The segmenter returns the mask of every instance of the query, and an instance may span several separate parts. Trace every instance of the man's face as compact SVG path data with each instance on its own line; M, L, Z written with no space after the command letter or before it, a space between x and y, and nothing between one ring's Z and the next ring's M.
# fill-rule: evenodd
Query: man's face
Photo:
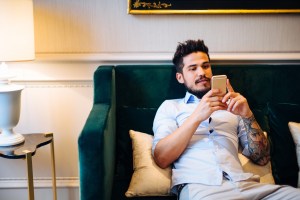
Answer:
M179 82L180 83L184 84L187 90L191 93L200 98L205 94L211 89L211 83L210 81L212 76L212 72L208 57L206 53L200 52L195 52L197 53L192 53L188 55L183 58L183 62L184 66L183 65L182 73L176 73L176 77Z

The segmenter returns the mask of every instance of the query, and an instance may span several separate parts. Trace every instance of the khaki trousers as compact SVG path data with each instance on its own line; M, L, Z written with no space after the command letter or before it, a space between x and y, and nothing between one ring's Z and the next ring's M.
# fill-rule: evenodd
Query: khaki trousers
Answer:
M182 190L179 197L180 200L292 200L300 200L300 189L289 186L281 185L276 185L259 183L254 181L248 181L234 182L227 180L223 180L222 186L212 186L200 184L187 184Z

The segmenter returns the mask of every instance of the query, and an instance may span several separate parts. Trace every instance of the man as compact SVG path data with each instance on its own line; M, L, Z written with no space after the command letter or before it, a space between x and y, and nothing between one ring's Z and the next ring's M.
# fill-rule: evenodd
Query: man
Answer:
M240 94L234 91L228 79L227 82L227 92L224 96L219 89L211 89L211 82L212 72L208 49L202 40L190 40L179 44L174 55L173 62L177 70L176 77L179 83L184 84L187 90L186 95L183 99L166 100L157 111L153 125L154 137L152 153L156 163L163 169L173 164L172 177L172 191L182 200L219 199L300 199L300 190L292 187L266 184L261 184L252 173L244 173L238 158L238 145L241 145L242 153L258 165L265 165L269 160L270 156L269 152L270 146L259 125L255 119L246 99Z

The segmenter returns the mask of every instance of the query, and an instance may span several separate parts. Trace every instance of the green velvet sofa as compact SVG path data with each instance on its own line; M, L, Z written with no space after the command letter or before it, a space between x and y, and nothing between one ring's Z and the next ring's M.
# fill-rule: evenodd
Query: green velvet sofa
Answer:
M150 200L177 199L173 196L161 197L140 197L128 198L124 195L129 185L133 171L132 150L131 141L128 133L130 129L152 134L152 123L157 109L165 99L180 98L185 95L185 88L175 80L175 71L172 65L123 65L111 66L105 65L98 68L94 74L94 95L93 106L81 133L78 139L80 179L80 200L102 200L145 199ZM256 65L252 64L232 65L214 64L213 69L214 74L226 74L231 81L234 89L245 96L264 130L268 132L268 138L271 143L271 161L273 175L276 183L297 186L298 170L295 146L287 125L288 120L300 122L300 65L294 64L270 64Z

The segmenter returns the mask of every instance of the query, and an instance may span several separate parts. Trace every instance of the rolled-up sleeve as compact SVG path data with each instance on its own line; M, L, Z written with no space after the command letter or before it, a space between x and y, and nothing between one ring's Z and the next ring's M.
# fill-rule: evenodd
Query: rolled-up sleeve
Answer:
M177 114L176 104L174 100L165 100L161 105L157 111L156 115L154 119L153 126L154 138L152 148L152 155L153 153L155 148L158 142L165 137L170 134L174 132L178 127L176 120L176 112Z

